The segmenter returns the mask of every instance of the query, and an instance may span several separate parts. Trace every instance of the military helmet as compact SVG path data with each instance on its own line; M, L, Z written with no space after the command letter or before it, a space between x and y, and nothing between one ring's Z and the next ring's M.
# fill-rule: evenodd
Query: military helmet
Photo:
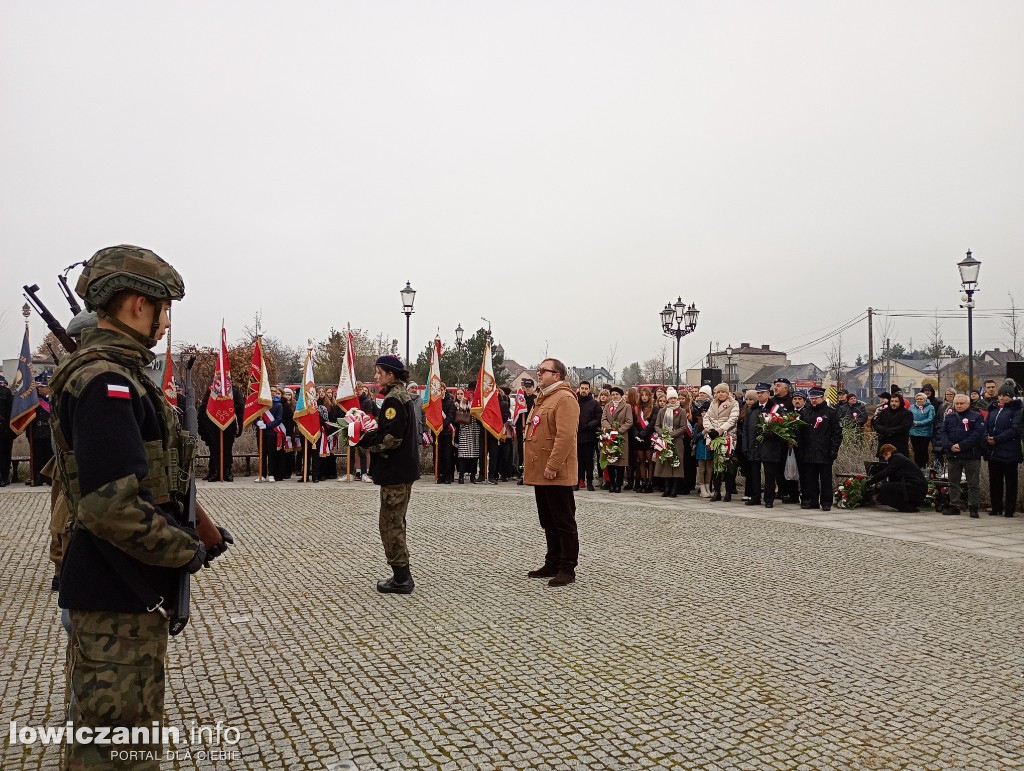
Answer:
M123 290L132 291L155 300L181 300L184 295L184 282L179 273L170 265L150 250L130 245L121 245L100 250L88 260L76 286L76 293L83 299L88 310L101 309L116 292Z
M95 311L80 311L69 323L66 330L69 336L74 337L80 337L85 331L97 328L98 318Z

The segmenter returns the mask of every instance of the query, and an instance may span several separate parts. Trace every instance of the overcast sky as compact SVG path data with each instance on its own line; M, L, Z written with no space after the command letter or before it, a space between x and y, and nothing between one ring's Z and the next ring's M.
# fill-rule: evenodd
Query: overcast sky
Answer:
M107 245L130 242L151 248L182 271L188 294L174 315L175 339L216 344L222 315L233 340L261 309L266 332L297 345L347 323L404 340L399 291L408 279L418 291L411 346L419 350L438 329L448 343L457 324L474 331L485 316L512 359L534 364L546 350L574 365L604 364L617 342L616 369L651 356L663 344L657 312L678 294L702 310L697 331L683 341L685 366L706 353L710 342L762 344L788 351L854 318L868 308L955 309L960 294L956 263L969 247L982 262L978 310L1008 307L1007 289L1024 303L1024 84L1024 2L998 2L642 2L512 2L241 2L49 2L0 0L0 253L7 320L0 333L3 357L16 356L22 334L20 285L35 282L64 322L69 314L55 287L55 273ZM978 315L976 348L1005 343L999 320ZM867 349L865 323L843 336L848 359ZM926 337L927 321L893 319L900 339ZM966 349L966 322L946 320L943 336ZM825 365L828 340L792 356ZM33 345L46 329L32 317Z

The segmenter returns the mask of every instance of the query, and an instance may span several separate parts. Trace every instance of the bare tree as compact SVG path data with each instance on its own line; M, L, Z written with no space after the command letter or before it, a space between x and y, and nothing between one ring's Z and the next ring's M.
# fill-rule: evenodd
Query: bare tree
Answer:
M615 377L615 366L617 359L617 353L618 343L616 343L609 345L609 349L608 356L606 360L606 368L613 378Z
M1022 354L1022 343L1024 343L1024 319L1021 318L1015 305L1015 299L1012 292L1008 291L1008 295L1010 300L1010 312L1008 318L1003 322L1002 327L1004 331L1008 334L1008 338L1005 344L1016 358L1020 358Z
M941 390L941 368L946 348L946 344L942 337L941 330L941 324L936 309L933 321L929 328L929 337L927 345L924 350L928 360L935 368L935 389L937 393Z
M841 387L843 372L847 365L843 360L842 347L843 349L843 338L840 333L827 356L828 370L837 388Z
M660 348L652 358L645 361L641 368L644 381L650 383L656 383L665 384L671 382L672 375L669 363L669 351L667 343L663 343Z

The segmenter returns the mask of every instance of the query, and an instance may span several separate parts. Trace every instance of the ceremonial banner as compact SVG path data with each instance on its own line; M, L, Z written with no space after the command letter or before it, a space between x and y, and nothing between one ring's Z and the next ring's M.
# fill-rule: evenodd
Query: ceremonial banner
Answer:
M168 336L168 342L166 351L164 373L161 390L168 404L173 408L177 408L177 390L174 383L174 369L171 348L170 339Z
M354 343L350 328L347 337L345 356L335 397L338 404L342 409L347 410L360 407L358 395L355 391Z
M296 396L296 405L294 415L295 422L300 431L309 442L316 442L321 433L320 417L316 394L316 388L313 374L312 349L308 349L304 370L303 382Z
M489 341L486 345L471 405L471 414L476 416L487 431L497 438L502 439L506 437L493 371L491 348Z
M231 377L226 338L226 331L222 323L220 351L217 358L215 375L210 388L211 393L206 408L207 414L211 421L222 431L227 430L235 421L236 417L235 412Z
M36 408L38 404L38 399L34 377L31 367L31 354L28 329L26 325L21 354L19 358L18 367L11 388L13 395L13 401L9 426L16 435L22 433L36 416Z
M430 371L428 382L428 400L423 409L425 422L435 435L439 434L443 427L444 416L442 402L444 395L441 378L439 364L441 353L441 342L440 338L435 338L433 347L431 352Z
M255 344L249 374L247 392L243 412L243 429L248 427L262 416L266 408L272 406L273 403L261 339L258 335Z
M516 391L515 400L512 406L512 410L511 421L513 424L517 421L519 416L528 413L526 397L524 390L521 388Z

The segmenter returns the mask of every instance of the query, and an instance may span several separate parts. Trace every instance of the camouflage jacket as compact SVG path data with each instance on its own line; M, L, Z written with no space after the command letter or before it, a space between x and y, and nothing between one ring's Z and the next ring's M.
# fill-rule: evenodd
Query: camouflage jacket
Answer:
M81 350L65 359L52 378L55 405L51 419L57 464L74 527L62 569L59 603L63 608L139 612L146 610L140 596L156 593L170 601L181 566L195 567L206 555L194 533L179 526L180 508L175 497L187 481L175 416L143 369L155 357L150 350L114 330L99 329L86 333Z
M419 478L419 438L413 400L402 382L396 382L387 389L378 417L378 430L367 432L358 443L374 454L371 463L371 474L375 484L388 485L412 483Z

